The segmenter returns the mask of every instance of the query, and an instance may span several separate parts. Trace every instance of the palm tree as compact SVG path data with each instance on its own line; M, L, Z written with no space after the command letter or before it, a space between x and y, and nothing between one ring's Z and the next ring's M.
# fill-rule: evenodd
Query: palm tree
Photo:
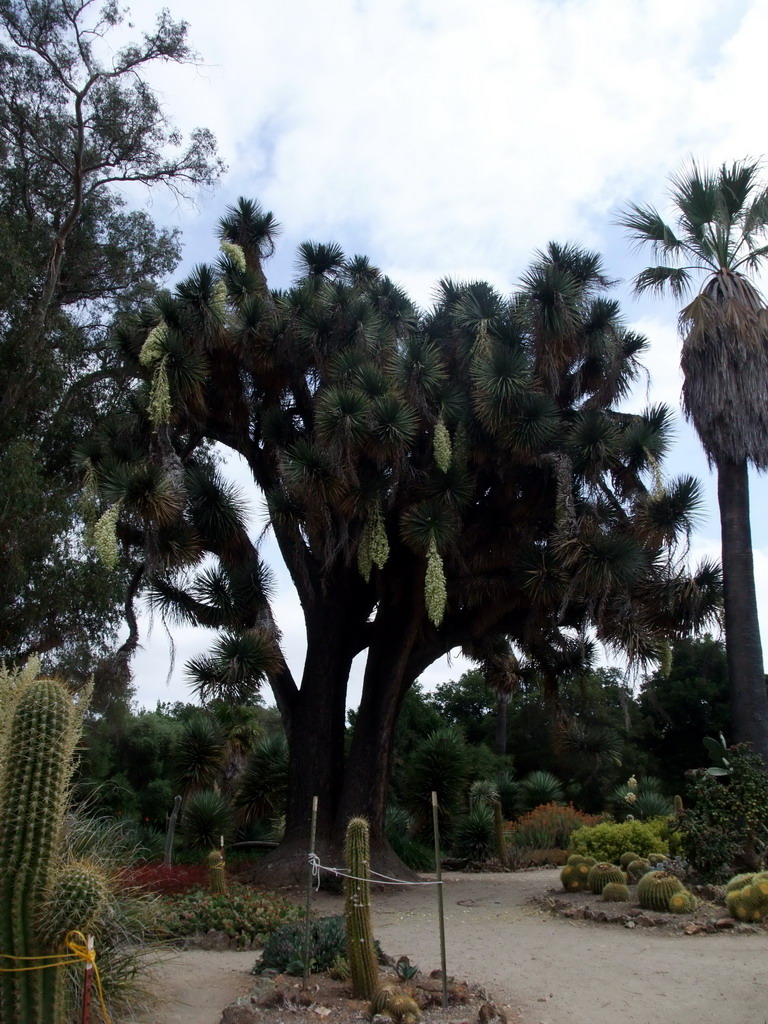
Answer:
M643 270L634 280L636 292L669 292L678 299L699 288L693 299L681 311L679 321L682 336L683 406L686 417L693 423L711 465L716 466L721 526L726 644L735 740L750 743L768 762L768 707L756 600L749 511L748 464L762 470L768 466L768 315L765 303L750 277L768 258L768 189L759 179L759 164L742 160L713 171L693 163L671 179L671 196L676 208L676 224L668 225L654 207L627 204L618 221L640 246L649 245L660 264Z

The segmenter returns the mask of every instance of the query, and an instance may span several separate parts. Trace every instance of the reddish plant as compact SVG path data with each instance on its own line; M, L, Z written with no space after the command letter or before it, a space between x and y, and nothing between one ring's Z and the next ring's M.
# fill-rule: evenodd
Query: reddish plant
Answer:
M597 824L603 820L602 815L593 815L577 810L572 804L560 805L554 802L540 805L509 825L508 834L513 845L542 849L567 849L571 832L578 828Z

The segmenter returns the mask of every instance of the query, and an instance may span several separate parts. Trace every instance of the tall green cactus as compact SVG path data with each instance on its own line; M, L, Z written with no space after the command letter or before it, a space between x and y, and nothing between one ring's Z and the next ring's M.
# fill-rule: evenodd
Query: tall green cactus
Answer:
M73 763L72 755L80 732L81 717L63 683L44 678L24 685L13 701L12 714L5 733L7 755L0 771L0 953L10 957L35 957L57 952L40 941L37 929L39 912L53 888ZM0 973L0 1019L6 1024L49 1024L65 1020L63 973L58 967L24 972ZM3 967L13 966L13 960L3 960Z
M379 978L377 960L373 938L370 908L370 847L368 822L363 818L353 818L348 823L345 839L345 859L347 870L352 877L345 879L345 919L348 957L354 997L370 1000L377 987Z
M227 891L225 871L225 863L222 854L217 850L212 850L207 859L209 874L209 889L214 894L222 894Z

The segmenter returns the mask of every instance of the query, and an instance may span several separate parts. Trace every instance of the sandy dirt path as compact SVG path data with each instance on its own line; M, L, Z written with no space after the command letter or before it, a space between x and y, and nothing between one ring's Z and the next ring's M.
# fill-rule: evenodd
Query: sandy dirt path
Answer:
M444 900L448 973L459 979L479 983L489 990L497 1004L520 1014L525 1024L757 1024L768 1024L768 932L740 936L729 932L682 937L651 929L633 929L551 917L527 901L558 885L557 870L509 874L445 874ZM218 1024L224 1004L249 991L254 954L188 951L164 963L156 976L164 999L154 1012L138 1018L139 1024ZM440 966L437 898L433 887L379 890L372 899L375 935L389 956L405 954L425 971ZM319 913L339 913L341 898L320 893L314 902Z

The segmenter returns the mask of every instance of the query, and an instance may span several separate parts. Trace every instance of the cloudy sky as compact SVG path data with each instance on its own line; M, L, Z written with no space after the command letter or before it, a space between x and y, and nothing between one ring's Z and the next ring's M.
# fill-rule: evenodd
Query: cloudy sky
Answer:
M216 255L215 222L239 195L257 198L283 225L278 251L268 271L273 286L286 286L293 275L293 251L300 240L338 241L348 254L363 252L425 306L439 277L483 278L511 292L532 253L550 240L574 241L602 252L609 272L623 282L618 289L628 322L649 337L652 386L633 397L633 407L660 400L679 410L680 381L675 304L632 297L628 281L645 263L614 224L617 208L628 200L665 205L666 179L692 157L711 164L768 153L763 51L768 32L768 0L431 0L283 0L279 3L190 0L170 12L189 21L191 42L204 62L198 67L155 68L150 78L182 132L200 124L214 130L229 170L216 193L200 196L196 207L180 207L159 193L149 199L156 220L180 227L186 240L182 272ZM714 482L690 428L680 421L669 473L693 472L706 482L707 510L694 539L694 556L720 553ZM155 623L135 664L139 700L152 707L157 699L188 699L180 666L169 687L167 644L161 623ZM765 481L755 477L752 493L754 540L764 639L768 642L768 530ZM301 663L301 619L286 583L279 588L278 611L295 672ZM206 645L200 633L177 633L177 665ZM157 7L146 0L129 4L136 31L151 27ZM435 664L423 678L428 685L459 676L464 665Z

